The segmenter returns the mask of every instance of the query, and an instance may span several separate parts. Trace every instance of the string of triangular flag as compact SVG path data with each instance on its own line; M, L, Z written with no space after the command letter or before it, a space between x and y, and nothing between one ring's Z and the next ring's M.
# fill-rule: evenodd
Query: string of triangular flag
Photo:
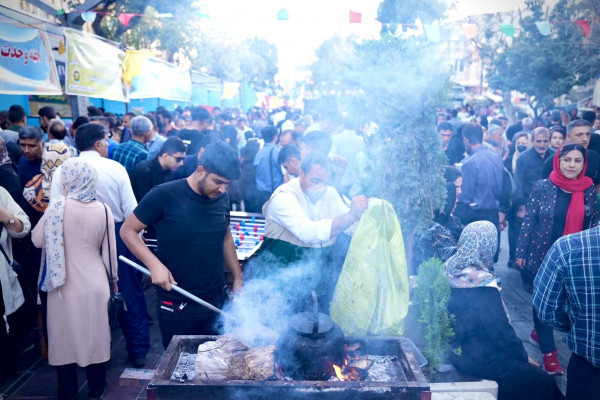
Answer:
M98 15L115 15L120 23L124 26L128 26L132 18L136 16L148 16L147 14L141 13L134 13L107 11L86 11L72 10L73 13L81 13L81 16L84 21L89 23L93 23ZM349 23L362 23L362 13L351 10L349 10ZM276 19L280 21L288 21L290 17L289 11L284 8L277 11ZM188 18L190 15L182 16L175 15L172 13L160 13L156 14L156 19L171 18ZM203 10L196 10L194 15L200 19L210 19L210 14ZM65 9L59 9L56 14L57 17L66 14Z
M575 23L581 30L584 37L588 37L591 33L590 21L586 20L577 20L573 21L539 21L534 23L541 35L546 36L550 35L552 30L552 24L565 23ZM436 23L437 24L424 24L423 29L428 40L432 42L437 42L441 40L441 25ZM473 23L462 23L462 30L465 36L470 39L474 39L479 33L479 26ZM513 37L516 32L516 28L512 23L499 24L501 32L508 37Z
M76 10L72 10L73 13L80 13L83 20L89 23L93 23L98 15L115 15L120 23L125 26L128 26L132 18L138 16L142 17L145 16L147 17L151 15L140 13L116 13L109 11L90 11L84 12ZM171 13L157 13L155 16L156 19L171 18L187 18L190 16L178 16ZM210 19L210 15L202 10L196 10L195 16L201 19ZM64 8L57 12L56 16L60 16L65 14Z
M85 12L74 10L70 12L80 12L83 20L90 23L94 22L97 15L115 15L120 23L124 26L128 26L132 18L136 16L146 16L146 14L140 13L117 13L106 11L89 11ZM547 36L551 34L552 24L563 23L574 23L579 26L585 38L591 34L590 21L586 20L577 20L573 21L542 21L534 22L540 34ZM432 24L424 24L423 28L428 40L432 42L437 42L441 40L441 30L442 26L438 23ZM463 23L462 28L463 32L467 38L471 39L476 38L479 32L479 28L476 24L470 23ZM499 26L502 33L508 37L512 37L516 34L516 29L514 25L510 23L506 23ZM349 23L362 23L362 13L351 10L349 10ZM288 21L291 15L287 9L283 8L276 13L276 19L280 21ZM172 13L158 13L155 17L159 19L168 18L188 18L189 16L179 16ZM201 19L210 19L210 14L204 10L196 10L194 15ZM420 25L413 23L383 23L384 26L396 25L406 27L417 27ZM66 10L61 9L57 12L57 16L64 15Z

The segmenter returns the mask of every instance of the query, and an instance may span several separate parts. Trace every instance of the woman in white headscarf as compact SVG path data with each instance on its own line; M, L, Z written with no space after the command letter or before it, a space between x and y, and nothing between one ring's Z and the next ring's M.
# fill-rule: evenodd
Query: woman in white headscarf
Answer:
M46 267L40 278L40 288L48 293L47 317L48 331L48 364L56 366L58 381L58 399L76 399L78 390L76 365L86 368L90 398L101 398L106 387L105 374L106 361L110 359L110 330L108 321L107 306L110 295L108 273L111 264L113 277L117 276L117 265L113 218L110 208L96 200L97 171L82 159L74 158L63 163L60 176L55 175L53 179L60 179L61 194L51 198L44 215L32 232L32 240L37 247L45 247Z
M445 273L450 282L451 292L448 310L455 318L455 335L452 341L452 347L457 351L450 354L450 360L459 372L476 378L493 380L498 383L498 400L558 400L564 398L553 378L537 366L532 365L521 341L510 324L501 297L495 275L491 270L497 246L497 230L492 223L485 221L477 221L466 226L460 237L456 254L446 261Z

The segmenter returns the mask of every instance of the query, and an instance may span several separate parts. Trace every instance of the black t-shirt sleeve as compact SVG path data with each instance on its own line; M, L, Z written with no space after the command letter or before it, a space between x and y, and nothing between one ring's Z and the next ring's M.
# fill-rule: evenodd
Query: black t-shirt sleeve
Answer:
M155 222L159 220L163 213L163 204L168 201L160 187L155 187L144 196L133 212L136 217L146 226L152 226Z

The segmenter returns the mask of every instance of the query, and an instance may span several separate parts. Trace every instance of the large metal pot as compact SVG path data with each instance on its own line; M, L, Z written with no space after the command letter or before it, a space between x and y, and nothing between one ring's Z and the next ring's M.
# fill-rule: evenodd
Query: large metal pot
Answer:
M282 368L284 375L301 380L325 380L331 376L332 364L342 365L345 356L344 341L344 335L342 329L328 316L319 312L317 297L313 290L313 312L305 312L294 315L290 320L288 334L282 337L278 345L277 358Z

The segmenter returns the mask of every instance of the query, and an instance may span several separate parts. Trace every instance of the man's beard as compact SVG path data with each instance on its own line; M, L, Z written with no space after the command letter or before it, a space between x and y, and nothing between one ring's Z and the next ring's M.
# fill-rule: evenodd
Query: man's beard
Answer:
M208 197L209 197L207 193L206 192L206 180L207 176L205 175L198 183L198 184L197 188L201 195Z

